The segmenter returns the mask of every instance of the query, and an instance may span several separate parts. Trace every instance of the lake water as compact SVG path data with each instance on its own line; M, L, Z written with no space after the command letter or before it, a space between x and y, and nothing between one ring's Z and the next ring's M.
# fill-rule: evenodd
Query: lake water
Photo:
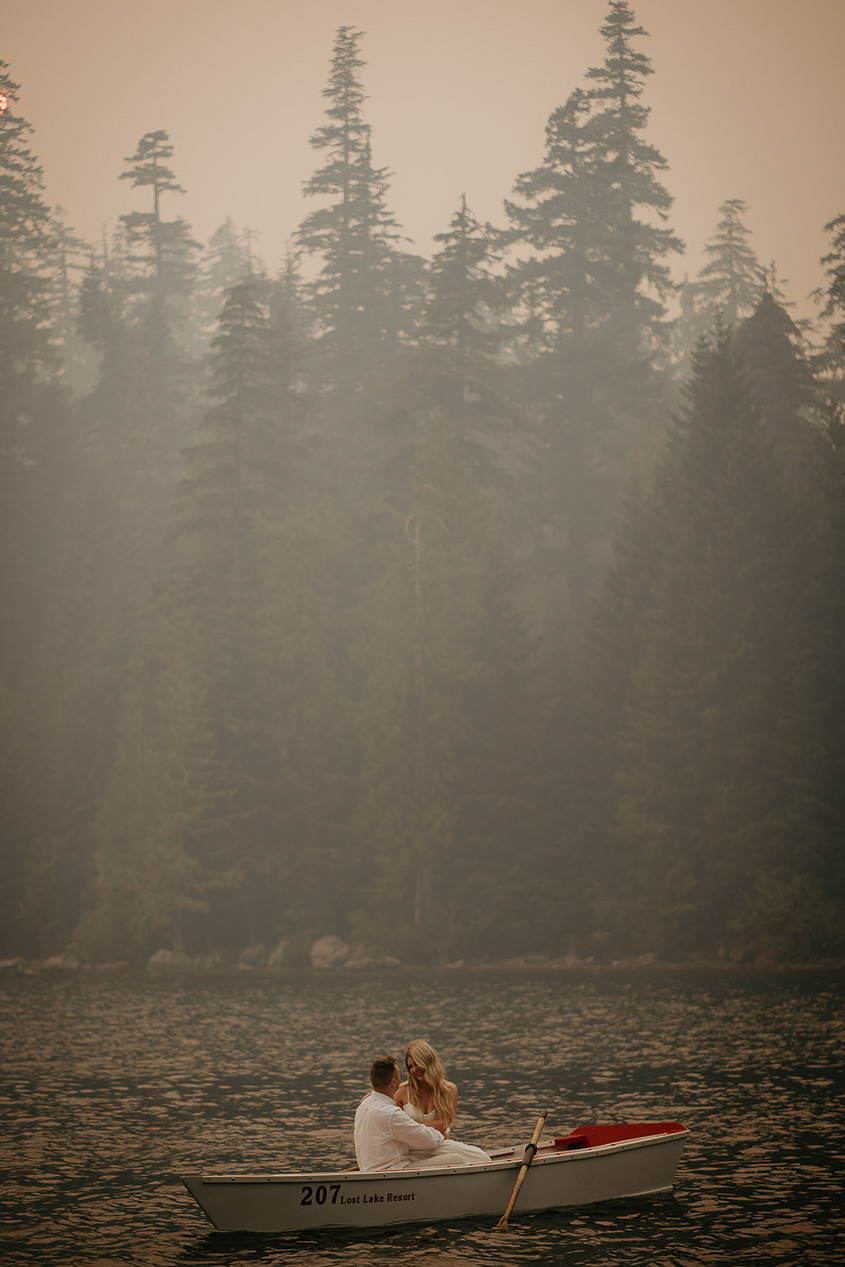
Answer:
M535 1264L600 1267L731 1263L830 1264L843 1261L845 1155L845 978L838 973L423 973L397 973L171 978L131 975L54 974L0 979L0 1198L0 1264L88 1267L282 1267L362 1267ZM177 1180L182 1171L331 1169L354 1165L350 1123L374 1055L401 1053L414 1036L433 1042L460 1091L457 1137L488 1146L527 1142L540 1111L549 1108L549 1138L591 1121L679 1120L693 1130L671 1196L514 1218L507 1232L481 1220L373 1232L259 1236L217 1234Z

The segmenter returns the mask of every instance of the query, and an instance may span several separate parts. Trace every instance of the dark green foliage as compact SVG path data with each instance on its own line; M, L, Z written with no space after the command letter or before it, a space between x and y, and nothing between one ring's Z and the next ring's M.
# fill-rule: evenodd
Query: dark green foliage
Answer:
M3 710L0 807L0 922L4 953L38 953L45 945L69 936L69 912L78 899L83 858L70 848L80 799L66 784L64 758L51 724L68 692L69 609L73 603L73 579L67 566L74 557L74 502L80 468L69 397L57 380L60 364L51 338L50 317L57 241L49 211L43 200L41 172L27 142L32 128L16 111L18 89L0 62L0 91L8 104L0 114L0 589L0 698Z
M710 326L718 313L726 325L731 326L754 308L762 296L764 282L762 269L749 240L750 234L742 219L747 207L741 199L731 199L719 207L721 217L713 237L704 247L707 262L701 269L698 276L698 291L703 330Z
M183 299L190 291L195 277L194 252L199 248L191 238L188 226L183 220L165 221L162 215L162 196L166 193L184 193L167 163L174 151L166 132L158 131L141 137L135 154L125 160L132 165L120 175L120 179L131 180L133 188L151 189L153 204L151 211L125 213L120 219L126 230L129 263L133 266L132 289L154 297L159 303L171 305L174 299Z
M214 336L216 321L224 302L226 291L253 278L258 273L252 256L249 234L238 230L230 216L215 232L209 240L199 271L194 296L194 306L196 319L203 337L209 339Z
M509 483L502 468L503 438L512 412L498 358L505 334L497 322L502 292L489 267L496 254L489 234L462 202L431 266L431 298L408 366L386 408L380 433L381 487L370 530L373 580L365 598L372 624L363 677L364 763L359 829L372 851L372 887L358 926L369 938L415 958L491 951L494 941L490 885L478 878L489 867L498 879L512 876L509 829L528 798L528 636L511 587L507 535ZM487 733L499 704L510 707L513 728L506 744Z
M25 460L29 444L27 430L32 394L57 364L48 335L49 312L47 262L55 244L51 215L42 197L43 174L27 144L32 127L15 110L19 86L10 79L7 65L0 61L0 91L8 104L0 115L0 283L3 298L0 307L0 419L4 459Z
M64 219L63 208L57 208L52 224L54 235L54 245L51 258L51 275L47 298L49 303L51 340L59 356L62 374L66 383L77 392L89 388L92 371L78 327L80 282L90 258L90 247L69 228Z
M747 207L741 199L731 199L719 208L721 217L713 236L703 249L707 259L694 282L685 281L680 291L680 313L673 326L671 342L671 358L677 373L684 379L691 373L692 356L699 339L720 319L728 328L750 314L768 290L764 272L750 243L750 233L742 220Z
M661 340L662 300L674 290L666 258L682 250L682 244L665 225L673 200L658 178L668 165L660 152L643 137L650 110L641 103L645 79L654 72L647 56L635 48L633 41L645 36L626 0L611 0L606 21L600 30L606 42L605 64L586 72L593 85L589 92L592 108L587 132L599 156L597 175L601 184L610 243L607 253L611 268L607 298L609 321L622 339L629 339L631 352L640 352L649 347L645 332Z
M782 460L797 478L808 475L807 467L815 436L810 424L818 403L819 394L799 329L784 308L766 290L749 317L740 324L736 332L737 345L745 360L756 397L761 409L764 426Z
M666 161L644 137L649 111L640 101L651 65L634 45L643 35L626 3L611 3L602 31L608 51L603 65L588 71L589 88L577 89L549 121L542 166L518 178L514 201L506 204L512 225L511 242L531 252L511 269L511 279L527 317L524 397L531 402L537 440L535 566L549 572L547 620L559 627L570 647L578 646L587 603L632 455L648 452L658 434L664 409L663 388L655 368L657 352L665 338L665 299L673 289L666 260L682 246L665 223L672 200L660 180Z
M400 230L387 205L389 172L373 166L371 132L363 117L364 94L359 76L365 64L358 51L362 33L343 26L337 32L329 82L323 94L328 99L327 120L312 137L311 145L327 159L305 185L305 195L321 199L323 204L307 216L297 231L298 248L319 262L319 274L309 288L312 311L321 333L317 365L320 378L344 394L348 404L348 393L371 387L397 350L400 339L413 324L415 300L421 286L422 263L400 249Z
M629 949L654 948L668 956L728 949L740 931L747 945L760 877L790 866L810 878L825 832L818 812L819 700L814 691L813 616L816 609L814 550L740 360L727 333L721 331L698 351L687 407L674 429L658 472L650 510L641 511L632 579L639 576L639 589L615 582L615 597L600 621L605 637L620 645L614 626L626 628L631 650L626 673L617 677L617 762L616 898L601 901L602 916ZM796 951L784 938L781 952ZM822 937L814 953L825 953Z

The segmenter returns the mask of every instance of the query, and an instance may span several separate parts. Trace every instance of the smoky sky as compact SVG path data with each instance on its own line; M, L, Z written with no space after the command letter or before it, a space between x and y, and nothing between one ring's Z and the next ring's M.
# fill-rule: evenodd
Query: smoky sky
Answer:
M164 208L167 215L182 215L203 241L228 217L255 231L257 251L273 270L307 209L301 186L320 162L308 142L324 118L324 95L335 32L341 24L362 30L367 121L372 125L375 163L392 171L390 207L417 251L430 254L433 235L445 229L463 194L478 217L499 224L516 175L541 161L547 117L605 56L600 27L607 12L607 0L327 0L55 0L28 0L4 5L0 54L22 89L19 109L35 127L32 146L43 168L48 202L64 207L68 224L93 243L126 211L142 208L143 194L117 179L143 133L165 128L175 148L173 166L186 192ZM637 43L654 67L643 100L652 110L647 136L669 162L663 180L676 201L668 223L687 243L688 255L674 266L677 281L699 270L702 246L716 228L719 204L734 198L745 200L753 247L763 264L773 262L798 315L813 316L809 293L823 282L824 224L845 211L845 170L841 158L845 87L840 65L845 36L844 0L631 0L633 12L650 37Z

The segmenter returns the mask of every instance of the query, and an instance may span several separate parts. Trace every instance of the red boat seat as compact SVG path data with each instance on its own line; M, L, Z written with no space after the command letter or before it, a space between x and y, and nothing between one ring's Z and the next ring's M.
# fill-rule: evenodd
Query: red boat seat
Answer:
M623 1125L595 1125L576 1128L568 1137L554 1139L554 1146L557 1151L569 1151L579 1148L591 1148L650 1135L675 1133L686 1129L682 1124L676 1122Z

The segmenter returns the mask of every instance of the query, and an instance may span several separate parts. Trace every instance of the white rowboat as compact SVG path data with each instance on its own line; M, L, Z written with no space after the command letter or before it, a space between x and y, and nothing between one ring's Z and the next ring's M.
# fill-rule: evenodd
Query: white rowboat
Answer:
M499 1217L509 1202L524 1155L522 1146L492 1153L490 1163L451 1167L370 1172L349 1171L258 1174L207 1173L183 1175L182 1181L217 1230L269 1233L337 1228L368 1228L408 1222L451 1221L471 1217ZM569 1136L539 1147L521 1188L514 1213L526 1213L670 1191L689 1131L679 1123L651 1123L632 1125L600 1125L577 1128Z

